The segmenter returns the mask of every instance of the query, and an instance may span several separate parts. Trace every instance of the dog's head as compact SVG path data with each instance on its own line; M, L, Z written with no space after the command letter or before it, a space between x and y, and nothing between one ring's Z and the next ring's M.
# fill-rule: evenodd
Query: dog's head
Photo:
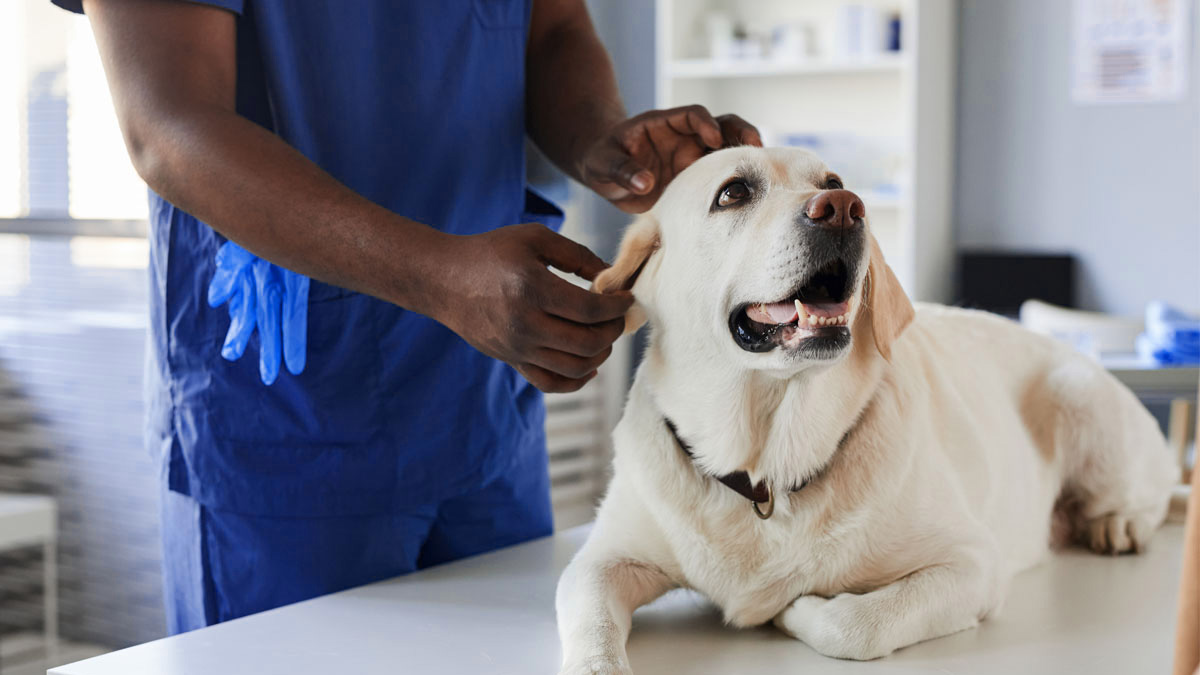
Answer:
M597 277L593 288L599 292L631 288L638 303L627 318L627 330L634 330L648 318L657 330L682 338L691 348L724 350L747 369L792 372L808 365L838 361L848 353L853 340L871 338L884 358L890 358L892 343L913 317L913 308L869 231L863 202L812 153L797 149L739 147L716 152L699 160L675 178L650 212L638 218L628 230L614 265Z

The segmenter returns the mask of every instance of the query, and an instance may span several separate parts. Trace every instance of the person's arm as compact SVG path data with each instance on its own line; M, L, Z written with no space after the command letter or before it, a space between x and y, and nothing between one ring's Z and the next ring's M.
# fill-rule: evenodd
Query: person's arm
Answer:
M152 0L84 0L84 7L93 27L128 150L137 171L155 192L262 258L311 277L377 297L439 320L485 353L508 362L544 391L567 391L582 386L608 354L621 329L631 297L600 298L554 276L546 264L591 279L605 264L585 248L538 225L517 225L474 236L451 236L391 212L347 188L276 136L236 113L236 16L224 10L187 2Z
M740 144L762 145L758 130L735 115L712 116L702 105L650 111L627 120L609 56L595 32L583 0L534 0L526 60L528 133L547 156L566 173L630 213L649 210L671 179L708 150Z

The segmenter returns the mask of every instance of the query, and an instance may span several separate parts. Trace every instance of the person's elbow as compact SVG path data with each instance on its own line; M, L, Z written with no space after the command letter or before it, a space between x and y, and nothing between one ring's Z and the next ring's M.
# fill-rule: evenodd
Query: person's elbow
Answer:
M187 185L192 177L187 175L202 163L194 153L202 152L206 144L202 142L203 128L206 122L201 113L193 106L164 105L129 111L119 116L122 134L130 160L134 169L151 190L169 199L178 187Z
M162 188L169 180L170 169L169 150L165 134L158 124L148 119L149 115L132 114L121 117L121 129L130 160L136 172L151 189L160 192Z

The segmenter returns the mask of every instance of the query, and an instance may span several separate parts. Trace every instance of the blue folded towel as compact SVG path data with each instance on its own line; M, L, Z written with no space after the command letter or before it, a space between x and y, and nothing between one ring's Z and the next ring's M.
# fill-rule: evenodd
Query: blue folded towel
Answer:
M1160 301L1148 303L1145 319L1145 332L1137 338L1137 351L1142 358L1162 364L1193 364L1200 363L1200 316L1189 315Z

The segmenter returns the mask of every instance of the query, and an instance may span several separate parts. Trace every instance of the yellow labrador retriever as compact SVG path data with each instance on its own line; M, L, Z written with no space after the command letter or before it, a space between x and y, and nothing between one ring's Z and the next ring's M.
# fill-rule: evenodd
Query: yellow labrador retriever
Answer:
M637 301L627 329L650 321L651 340L615 434L615 472L590 537L560 579L557 604L564 673L629 673L625 647L633 611L673 587L697 589L717 604L734 627L770 622L827 656L871 660L913 643L967 629L999 608L1011 576L1047 557L1054 520L1098 552L1138 551L1163 520L1176 470L1155 422L1132 394L1096 364L1061 345L987 313L934 306L913 307L884 260L866 222L864 205L816 156L801 150L736 148L710 154L676 177L653 210L631 225L615 264L595 281L598 292L631 287Z

